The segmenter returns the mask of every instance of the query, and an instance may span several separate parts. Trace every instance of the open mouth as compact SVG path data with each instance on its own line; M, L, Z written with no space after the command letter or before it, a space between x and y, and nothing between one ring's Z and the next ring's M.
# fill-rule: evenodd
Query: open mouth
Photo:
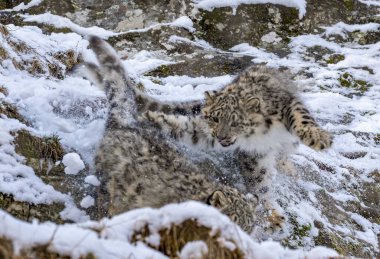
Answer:
M227 147L235 143L235 141L225 140L220 140L219 142L223 147Z

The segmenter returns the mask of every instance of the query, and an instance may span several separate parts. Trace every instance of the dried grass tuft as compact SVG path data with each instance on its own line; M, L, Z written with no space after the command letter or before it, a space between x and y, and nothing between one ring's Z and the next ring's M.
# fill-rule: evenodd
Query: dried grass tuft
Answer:
M200 225L194 220L187 220L178 225L172 225L168 228L160 230L160 243L159 247L152 247L148 242L147 244L146 239L150 234L148 226L146 226L141 232L135 233L132 239L133 244L140 241L163 253L171 258L177 258L182 249L188 242L195 241L202 241L207 244L208 252L203 258L237 259L244 258L243 252L237 247L233 250L227 248L219 241L220 233L213 233L210 228ZM234 243L231 240L229 242Z

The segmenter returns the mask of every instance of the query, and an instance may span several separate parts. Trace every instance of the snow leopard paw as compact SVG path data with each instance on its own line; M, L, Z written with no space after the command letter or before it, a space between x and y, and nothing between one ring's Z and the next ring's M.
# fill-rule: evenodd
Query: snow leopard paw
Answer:
M326 131L319 127L315 126L311 126L309 127L308 127L302 131L299 137L300 137L304 144L314 149L315 150L323 150L328 148L332 145L333 141L332 140L332 136Z

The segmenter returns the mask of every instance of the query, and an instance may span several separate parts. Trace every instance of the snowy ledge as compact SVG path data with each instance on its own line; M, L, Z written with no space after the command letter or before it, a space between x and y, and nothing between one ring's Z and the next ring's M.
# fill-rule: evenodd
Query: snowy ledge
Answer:
M42 223L35 222L29 223L19 220L0 210L0 250L6 248L2 247L7 239L13 241L13 246L8 253L25 253L44 247L47 253L56 253L74 258L91 254L98 258L166 258L180 255L180 258L200 258L223 255L227 258L330 258L339 256L334 250L322 247L317 247L307 252L300 250L292 250L282 247L279 243L271 241L257 243L226 217L215 209L197 202L187 202L179 204L173 204L157 209L146 208L130 211L110 219L104 219L98 222L94 221L88 221L83 223L58 225L50 222Z
M214 8L229 7L233 8L233 14L235 14L238 6L242 4L266 4L268 3L281 5L298 9L299 13L299 19L301 19L305 16L306 12L306 0L193 0L196 8L203 9L211 12Z

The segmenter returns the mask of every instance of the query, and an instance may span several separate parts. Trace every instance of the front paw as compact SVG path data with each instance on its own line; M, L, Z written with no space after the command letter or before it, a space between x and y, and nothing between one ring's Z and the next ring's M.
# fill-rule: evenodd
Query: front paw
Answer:
M304 131L303 135L301 137L301 141L302 139L303 143L317 151L326 149L330 147L331 147L332 143L333 143L332 138L332 136L326 131L318 127L311 127Z

